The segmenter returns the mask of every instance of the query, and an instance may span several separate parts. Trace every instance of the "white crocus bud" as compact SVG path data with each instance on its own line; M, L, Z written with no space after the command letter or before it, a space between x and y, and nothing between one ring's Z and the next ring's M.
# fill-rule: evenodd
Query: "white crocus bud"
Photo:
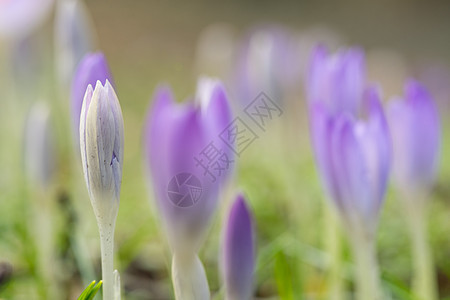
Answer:
M123 117L118 99L111 85L107 79L104 87L98 80L93 91L91 84L88 87L83 102L80 120L80 147L84 174L91 202L96 216L100 234L102 258L103 299L113 299L114 289L113 260L113 244L115 221L118 213L120 190L122 175L124 136Z
M111 84L107 80L104 87L98 80L94 91L89 85L84 98L80 119L80 143L83 168L84 174L92 204L97 218L103 218L105 214L109 214L113 209L117 210L119 199L122 175L124 138L123 119L119 102Z

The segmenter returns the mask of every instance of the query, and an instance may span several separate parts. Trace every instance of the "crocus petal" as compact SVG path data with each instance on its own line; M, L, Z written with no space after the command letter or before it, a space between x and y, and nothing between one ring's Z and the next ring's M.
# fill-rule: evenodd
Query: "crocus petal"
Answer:
M366 82L365 69L365 59L363 51L356 48L350 48L346 50L342 50L331 56L323 45L319 45L313 50L310 61L309 69L306 81L307 98L309 103L316 101L320 101L325 103L332 113L348 112L357 115L357 114L363 94L363 89Z
M209 134L213 143L218 146L223 145L219 137L222 132L229 126L232 121L233 114L229 104L225 89L222 83L217 82L211 90L208 103L202 106L203 112L202 116L204 124L211 124L206 128L209 130ZM232 174L235 167L235 163L232 163L224 173L219 180L224 183ZM224 145L225 147L221 149L222 153L226 156L226 159L232 160L234 155L230 147Z
M353 148L355 144L353 133L354 120L350 114L343 114L333 118L332 128L330 130L329 141L330 145L327 151L330 152L330 164L329 168L332 170L332 174L335 185L335 192L333 200L336 202L338 208L344 216L351 215L354 208L353 200L352 181L353 177L351 172L357 169L358 165L350 164L354 162L357 164L361 162L361 159L355 158L355 162L352 157L349 162L346 157L351 156L348 151L354 151L359 154L357 150ZM348 171L350 167L352 170Z
M427 189L432 183L436 174L439 159L440 145L440 126L438 113L431 96L421 84L413 80L409 80L405 87L405 99L398 98L391 101L388 107L388 113L389 121L393 137L395 157L394 164L394 169L395 179L401 188L407 189L411 186L418 189Z
M365 90L364 99L364 104L366 108L368 116L367 125L367 133L361 142L364 148L366 154L366 158L373 176L371 180L374 187L374 196L376 201L372 210L377 211L381 206L387 186L391 166L392 148L392 142L386 118L381 102L379 93L376 88L369 88Z
M197 98L199 99L203 117L205 122L212 125L210 135L218 137L221 132L227 127L232 120L232 112L228 102L228 98L224 86L219 80L215 80L202 78L199 81L197 89Z
M87 162L86 141L86 123L88 110L92 99L93 91L92 85L89 84L86 90L82 106L80 118L80 142L81 162ZM90 190L88 167L86 163L82 163L83 171L89 194L90 194L91 188Z
M229 214L228 221L226 225L223 247L223 266L226 295L226 299L232 300L237 299L245 300L251 298L253 287L254 261L254 240L252 220L249 210L242 195L239 195L233 204Z
M320 90L324 88L322 81L323 76L322 73L326 67L326 60L328 56L328 52L327 48L322 45L316 46L311 55L310 63L308 69L307 83L306 88L307 94L307 98L309 102L324 101L320 94Z
M351 48L341 54L340 63L335 76L336 87L334 91L336 94L336 104L340 103L340 107L336 107L337 110L349 111L354 114L357 114L362 97L366 81L365 72L365 61L364 52L357 48Z
M330 149L331 145L331 134L334 123L333 119L323 103L319 102L315 102L310 105L310 133L315 156L324 187L330 198L339 201L340 197L337 188L336 177L334 173L334 169L332 163L332 158Z

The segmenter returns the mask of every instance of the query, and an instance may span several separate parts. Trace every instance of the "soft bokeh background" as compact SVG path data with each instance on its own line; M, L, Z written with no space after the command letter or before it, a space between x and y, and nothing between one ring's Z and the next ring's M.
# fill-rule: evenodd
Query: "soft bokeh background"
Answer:
M368 71L371 80L380 84L384 92L384 100L401 93L404 79L412 76L421 79L438 101L443 127L442 163L433 193L429 217L429 229L441 299L450 298L450 157L450 137L448 117L450 106L450 4L446 1L292 1L286 2L264 1L203 2L88 0L87 4L97 33L97 48L106 54L114 77L125 121L125 159L121 202L116 229L116 267L121 273L125 299L173 299L170 277L170 258L152 201L151 186L146 178L142 147L142 128L155 86L161 83L169 83L179 101L194 96L198 75L228 76L233 60L223 68L206 63L199 42L213 23L237 45L252 27L263 24L276 24L287 27L300 44L299 63L304 73L310 47L319 40L334 49L348 45L361 45L367 51ZM21 48L0 40L0 117L0 299L44 299L53 292L60 299L76 299L86 284L100 276L99 243L96 223L87 194L78 154L74 147L69 121L69 94L59 84L54 66L53 14ZM240 189L247 194L255 218L258 256L255 284L255 297L264 299L321 299L326 293L329 256L326 251L328 216L322 208L326 205L315 168L309 141L302 76L298 77L297 86L283 99L284 113L241 157L236 178L225 193L210 234L200 254L204 262L213 296L221 299L218 254L221 224L232 197ZM394 192L390 190L380 220L377 244L384 286L394 299L410 299L411 261L406 224ZM27 182L24 174L22 140L26 112L37 99L51 104L56 146L56 168L51 187L45 191L38 191ZM37 233L36 216L43 210L54 234L52 252L45 264L57 277L50 283L39 267L39 245L46 237ZM352 289L351 274L351 255L345 250L346 267L342 270L348 289ZM231 101L237 102L233 89L230 84ZM229 46L210 46L216 52Z

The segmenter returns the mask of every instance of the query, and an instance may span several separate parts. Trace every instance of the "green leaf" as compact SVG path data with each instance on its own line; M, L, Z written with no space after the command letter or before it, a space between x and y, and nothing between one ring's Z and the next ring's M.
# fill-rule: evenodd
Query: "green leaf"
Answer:
M79 297L78 300L92 300L95 296L99 290L102 285L102 281L99 281L96 285L96 281L94 280L89 285L83 292Z
M280 299L283 300L294 300L294 294L292 280L292 272L285 255L281 250L276 256L275 263L275 267L274 269L276 282Z

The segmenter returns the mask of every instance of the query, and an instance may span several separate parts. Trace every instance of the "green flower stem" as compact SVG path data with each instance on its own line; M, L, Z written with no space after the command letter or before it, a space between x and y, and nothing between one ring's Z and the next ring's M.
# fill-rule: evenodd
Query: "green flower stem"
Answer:
M205 271L202 263L196 254L183 254L179 255L174 253L172 263L172 278L176 300L210 300L210 294L209 287Z
M428 239L426 221L426 201L423 193L416 193L412 196L408 197L408 203L405 203L405 209L408 220L412 246L412 258L414 271L413 282L412 281L413 291L419 300L438 300L438 295L436 283L436 276L434 270L434 264Z
M381 284L379 276L379 272L374 243L374 237L362 230L358 230L358 228L353 228L350 232L350 241L352 245L353 253L355 261L355 268L354 277L356 285L356 299L363 300L382 300L382 293Z
M102 278L103 284L103 300L110 300L114 299L114 283L115 283L113 270L114 254L114 239L115 219L113 218L110 222L106 221L99 220L98 224L100 233L101 251Z
M342 270L343 266L342 261L342 233L340 223L335 210L329 205L324 205L325 226L326 234L325 246L327 251L330 255L330 264L328 276L329 287L328 292L328 299L333 300L340 300L344 299L343 294L344 285L343 281Z
M121 286L120 275L118 271L119 270L115 270L113 276L114 274L114 300L120 300L121 298Z

